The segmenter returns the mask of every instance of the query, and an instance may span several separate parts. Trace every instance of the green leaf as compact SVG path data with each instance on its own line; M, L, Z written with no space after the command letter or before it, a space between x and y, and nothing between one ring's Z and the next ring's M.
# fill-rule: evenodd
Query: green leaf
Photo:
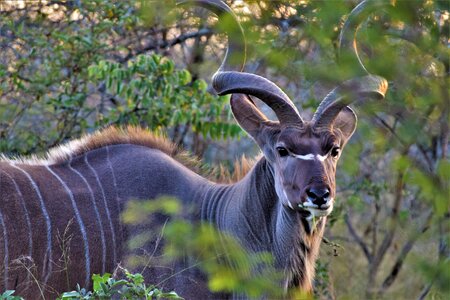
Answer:
M14 294L15 290L6 290L2 295L2 297L6 297L10 296Z
M131 274L127 277L132 280L135 285L138 285L143 283L144 282L144 278L142 274L138 273L134 274Z
M92 275L93 285L94 292L95 291L100 291L102 288L101 284L104 284L108 282L108 279L112 278L110 273L106 273L102 275L94 274Z
M182 70L177 73L179 78L180 83L181 85L185 85L191 82L192 78L190 72L186 70Z
M81 294L77 291L72 291L70 292L66 292L61 295L61 299L67 299L80 298L81 296Z
M100 284L101 289L105 295L108 295L109 293L109 289L107 285L103 282L98 283Z

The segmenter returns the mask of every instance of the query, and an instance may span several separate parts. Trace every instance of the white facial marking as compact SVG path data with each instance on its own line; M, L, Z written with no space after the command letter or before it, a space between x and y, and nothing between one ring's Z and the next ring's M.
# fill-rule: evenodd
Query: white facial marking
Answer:
M293 210L294 210L294 209L291 202L290 202L288 198L285 190L283 188L282 192L283 190L283 194L285 198L285 200L290 208Z
M320 217L316 219L316 217L312 214L306 218L307 221L311 232L314 232L316 228L316 224L319 220L320 222L321 217Z
M331 198L327 200L327 202L328 206L326 206L322 205L320 209L319 209L317 205L311 202L310 199L302 204L304 209L305 208L311 213L311 217L321 217L326 216L330 214L333 208L333 198Z
M288 205L293 211L294 209L291 202L288 200L287 203L288 201Z
M315 159L315 155L313 154L309 154L303 155L291 154L295 157L302 160L313 160Z
M313 203L308 199L308 201L303 203L303 207L310 208L318 208L318 205L317 205Z
M301 155L296 154L292 154L293 157L303 160L318 160L323 162L324 161L328 158L328 154L323 156L323 155L316 154L318 155L311 154Z
M316 155L316 156L318 160L323 162L324 161L328 158L328 154L324 156L320 155Z
M324 209L319 209L316 207L318 206L313 204L308 201L304 203L303 202L303 207L307 209L310 214L306 219L310 228L311 231L315 231L317 224L323 217L328 216L331 212L333 208L333 198L328 199L330 204L329 204L328 208Z

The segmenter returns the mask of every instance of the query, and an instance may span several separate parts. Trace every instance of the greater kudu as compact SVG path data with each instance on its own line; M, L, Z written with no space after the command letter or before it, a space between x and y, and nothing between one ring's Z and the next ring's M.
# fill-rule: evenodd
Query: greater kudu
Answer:
M369 75L344 82L325 97L310 122L303 120L293 103L285 93L268 79L252 74L229 70L229 58L235 48L231 45L219 70L213 77L213 86L220 95L231 94L231 106L236 120L261 148L263 156L241 181L227 185L214 183L193 172L183 164L182 154L165 140L135 128L124 130L111 128L69 143L51 151L45 159L11 160L4 158L0 162L0 290L13 289L25 297L34 298L38 295L53 297L61 291L74 288L76 283L89 287L91 274L109 272L128 255L124 244L136 230L151 231L153 227L130 228L120 223L120 215L129 199L154 199L162 195L174 196L195 209L187 218L210 223L219 229L231 233L249 253L267 251L273 254L276 268L283 271L285 276L281 284L283 289L296 288L311 292L314 268L327 217L331 213L335 199L335 177L336 165L342 150L356 128L356 115L347 105L350 101L372 98L384 98L388 83L380 77ZM196 269L188 267L188 260L170 271L148 268L148 278L155 279L171 275L164 288L175 289L180 295L190 299L214 298L205 285L205 276ZM226 13L239 25L230 8L218 1L193 1L219 14ZM276 114L278 121L270 121L257 107L248 95L255 96L267 104ZM355 32L342 35L344 44L352 45L346 38L354 39ZM349 22L358 17L358 10L349 17ZM148 252L155 247L150 242ZM356 25L347 30L356 31Z

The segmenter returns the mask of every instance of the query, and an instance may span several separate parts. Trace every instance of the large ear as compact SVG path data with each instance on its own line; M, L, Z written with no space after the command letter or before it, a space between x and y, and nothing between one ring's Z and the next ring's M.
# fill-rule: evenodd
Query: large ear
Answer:
M356 128L357 121L357 117L353 110L350 107L346 106L341 110L336 118L333 123L333 129L338 129L342 132L343 138L342 145L345 145L354 132Z
M247 95L241 94L232 94L230 101L232 111L235 118L241 127L261 146L261 142L259 138L259 133L260 135L264 123L266 123L269 121L265 115L259 110L253 102Z

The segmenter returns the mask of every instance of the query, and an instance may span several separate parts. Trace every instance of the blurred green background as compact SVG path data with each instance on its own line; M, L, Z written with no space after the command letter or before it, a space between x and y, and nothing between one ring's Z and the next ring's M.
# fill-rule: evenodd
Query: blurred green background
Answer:
M220 163L232 170L234 160L243 153L253 156L259 151L233 120L227 98L210 95L209 81L223 57L227 39L224 34L216 34L217 18L208 11L198 8L177 8L169 1L122 1L118 0L64 1L0 1L0 152L12 156L46 152L48 148L110 124L135 124L166 132L173 141L214 166ZM358 129L345 150L338 168L338 195L336 208L328 225L317 268L315 295L320 299L448 299L450 295L450 206L449 124L449 1L391 0L393 6L376 12L363 22L357 37L361 57L368 71L385 77L390 85L385 101L355 107L359 117ZM338 65L338 36L347 15L360 2L351 0L315 1L229 1L245 31L248 44L246 71L264 76L277 83L296 103L305 118L311 117L322 98L336 85L356 72L344 62ZM261 104L262 109L270 115L268 109Z

